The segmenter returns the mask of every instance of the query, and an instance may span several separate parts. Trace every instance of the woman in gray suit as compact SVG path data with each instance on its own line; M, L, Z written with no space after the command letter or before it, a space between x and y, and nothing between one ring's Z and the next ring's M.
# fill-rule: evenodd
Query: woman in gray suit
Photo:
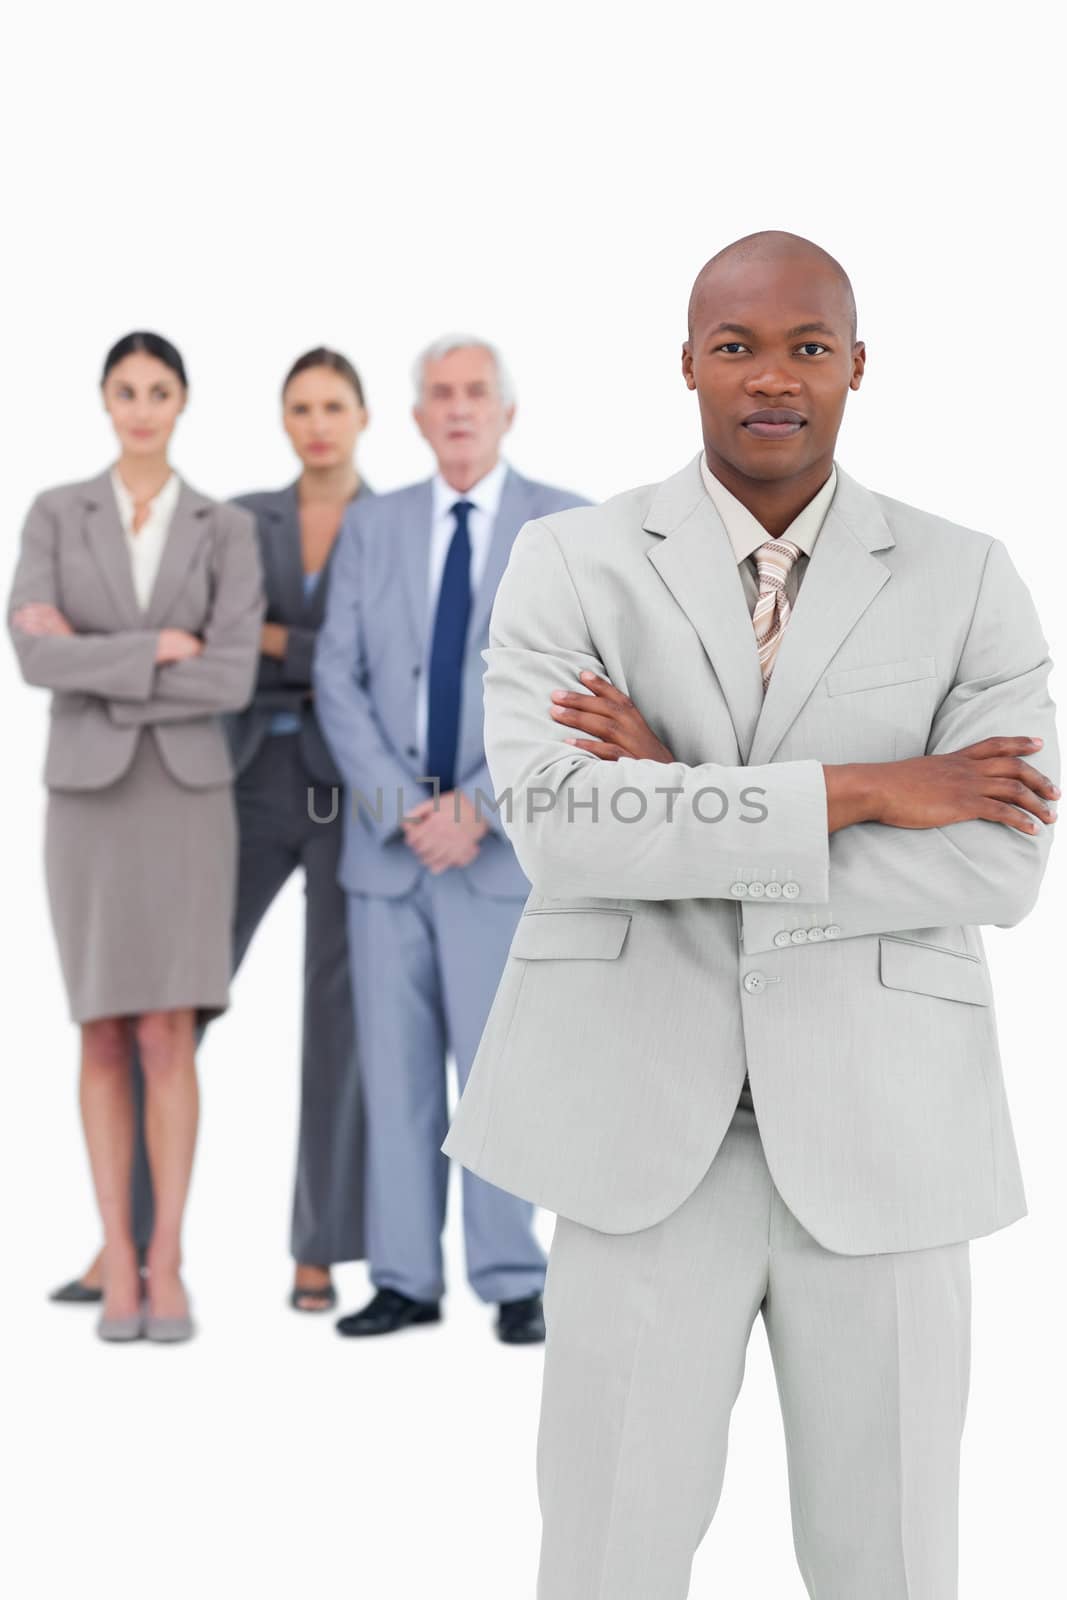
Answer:
M194 1330L181 1274L181 1231L197 1129L196 1028L228 1007L237 850L232 768L221 716L246 704L253 686L263 608L262 580L253 520L245 510L215 503L191 488L168 465L168 443L188 397L185 370L178 350L155 334L133 333L108 352L102 380L103 398L121 447L116 465L95 479L44 492L28 513L9 604L9 627L24 679L54 694L44 779L48 790L44 854L49 901L71 1016L81 1029L80 1102L103 1235L104 1304L97 1331L109 1341L188 1339ZM147 1256L146 1299L130 1218L133 1103L129 1057L136 1046L145 1072L145 1140L157 1206Z
M237 499L256 519L267 597L256 690L250 706L231 721L240 841L234 964L239 965L267 909L292 872L303 868L306 905L300 1119L290 1242L295 1268L289 1303L298 1311L327 1312L337 1301L329 1266L363 1257L363 1113L357 1066L347 944L345 895L337 880L342 830L341 777L321 735L313 703L311 668L316 635L324 617L333 549L345 513L352 501L371 492L357 469L355 448L368 420L361 378L345 356L321 346L302 355L291 367L282 386L282 421L302 469L299 478L284 489L246 494Z

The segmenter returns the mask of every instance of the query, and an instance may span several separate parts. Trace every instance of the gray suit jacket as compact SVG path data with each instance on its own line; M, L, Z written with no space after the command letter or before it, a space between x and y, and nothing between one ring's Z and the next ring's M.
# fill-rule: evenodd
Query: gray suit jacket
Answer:
M54 691L44 780L51 789L93 789L113 783L128 767L142 728L151 726L166 766L176 780L194 788L231 782L233 769L220 714L246 704L254 680L264 602L253 519L246 511L212 501L183 482L146 612L139 606L113 488L106 472L96 479L43 492L29 510L8 605L8 626L25 680ZM30 636L10 626L11 614L28 602L52 603L76 630L73 636ZM157 666L154 659L161 628L179 628L201 636L205 649L195 659Z
M417 687L432 619L426 614L433 497L430 479L353 506L336 544L325 622L319 636L312 668L319 722L346 783L345 842L339 879L347 890L395 897L408 891L423 868L404 840L396 817L430 794L417 780L422 776L416 744ZM482 742L482 647L488 643L489 616L497 585L519 528L529 519L587 502L564 490L535 482L507 470L485 569L475 597L468 631L457 761L457 785L472 799L493 794ZM473 863L463 870L472 888L486 895L523 898L529 888L498 817L486 806L482 813L491 826ZM351 804L355 790L367 803Z
M705 1174L735 1109L746 1063L769 1167L787 1205L822 1245L844 1254L908 1250L979 1236L1019 1218L1026 1205L1005 1097L980 924L1015 925L1034 905L1053 829L1031 836L983 819L922 831L865 823L828 834L822 762L878 762L955 750L991 735L1041 735L1040 767L1056 780L1059 768L1047 649L1031 599L1000 542L868 491L842 473L763 698L752 625L728 538L701 481L698 457L674 477L592 508L539 520L521 531L498 591L485 658L486 749L495 788L515 792L508 832L533 886L445 1150L486 1180L608 1233L643 1229L673 1212ZM548 712L550 694L589 666L629 694L676 757L673 766L629 758L608 764L569 746ZM530 788L543 793L529 813L521 801Z
M266 620L287 626L287 646L284 660L260 654L253 698L244 710L227 717L227 728L237 772L243 771L253 759L265 736L272 713L279 710L295 711L300 717L300 751L309 776L324 784L339 785L343 781L321 733L312 698L312 662L317 632L323 621L336 541L310 598L304 591L298 495L296 482L281 490L257 492L235 497L234 503L251 511L255 519L267 603ZM364 482L354 500L362 503L374 493Z

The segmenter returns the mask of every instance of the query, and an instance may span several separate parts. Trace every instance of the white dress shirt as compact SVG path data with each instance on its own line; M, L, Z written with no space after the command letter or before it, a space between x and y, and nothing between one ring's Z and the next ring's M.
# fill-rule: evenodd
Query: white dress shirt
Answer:
M733 549L750 614L754 611L759 592L758 573L754 555L759 546L773 537L785 538L796 544L802 552L787 575L786 594L792 606L836 489L837 480L836 463L832 468L829 478L781 535L771 536L748 509L712 474L703 453L700 465L705 487L725 527Z
M134 510L133 498L116 469L112 468L111 479L129 555L135 592L142 611L147 608L180 489L180 480L173 472L155 497L149 502L147 517L138 532L133 530Z
M428 729L428 692L430 659L437 602L448 552L456 527L452 509L458 501L469 501L474 508L468 515L470 547L470 573L472 598L476 593L486 565L503 487L508 471L507 463L502 459L467 492L461 493L448 484L439 472L432 478L432 516L427 598L427 628L422 669L419 679L416 710L417 742L423 767L425 767Z

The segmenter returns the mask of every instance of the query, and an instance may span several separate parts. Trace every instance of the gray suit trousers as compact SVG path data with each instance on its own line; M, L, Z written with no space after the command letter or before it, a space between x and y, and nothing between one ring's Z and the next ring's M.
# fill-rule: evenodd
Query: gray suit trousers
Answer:
M763 1317L776 1375L786 1438L795 1550L807 1590L814 1600L952 1600L956 1598L959 1459L969 1377L970 1321L969 1248L967 1242L905 1253L845 1257L822 1248L785 1206L769 1175L754 1114L741 1105L703 1181L681 1206L656 1226L626 1235L606 1234L560 1217L551 1248L545 1294L547 1337L537 1460L543 1536L537 1600L682 1600L688 1593L691 1562L716 1510L724 1474L730 1411L742 1383L747 1343L757 1312Z
M239 824L239 865L234 937L234 968L236 972L267 909L294 870L304 867L306 903L301 1101L290 1249L296 1261L327 1264L363 1258L363 1113L355 1045L344 893L336 880L342 839L342 810L330 821L314 821L308 814L309 777L301 759L298 734L268 735L234 785ZM139 1244L148 1245L152 1227L152 1196L139 1111L133 1182L134 1233ZM330 818L333 800L330 786L313 784L315 817ZM136 1100L143 1099L139 1063L133 1060Z
M455 867L435 876L421 867L414 888L396 897L349 893L349 936L366 1120L366 1206L367 1256L372 1282L424 1301L439 1299L445 1288L441 1240L445 1217L449 1161L440 1148L448 1126L446 1050L454 1054L460 1089L465 1086L522 907L522 901L486 896L472 889L465 869ZM541 1293L546 1259L533 1229L533 1206L465 1170L461 1173L467 1275L474 1292L485 1302L501 1302Z

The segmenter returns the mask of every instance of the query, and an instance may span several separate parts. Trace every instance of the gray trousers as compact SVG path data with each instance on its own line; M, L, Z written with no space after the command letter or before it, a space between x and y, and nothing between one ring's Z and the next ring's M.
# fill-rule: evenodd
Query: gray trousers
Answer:
M363 1113L355 1042L344 894L337 881L343 822L340 804L334 820L316 823L309 815L308 788L315 817L330 818L334 791L309 779L300 757L298 734L268 735L234 786L239 828L239 863L234 935L234 968L236 972L267 909L294 870L304 868L306 899L301 1100L290 1249L294 1260L323 1265L363 1258ZM139 1111L133 1177L134 1234L139 1244L148 1245L152 1227L151 1185L144 1145L143 1118ZM138 1106L143 1102L142 1073L135 1054L133 1076Z
M482 896L471 889L461 868L435 875L423 870L410 893L396 897L349 894L349 935L367 1128L366 1238L371 1281L420 1300L438 1300L445 1288L441 1243L450 1162L440 1149L449 1125L445 1051L452 1047L461 1088L465 1085L505 963L523 901ZM546 1258L533 1230L533 1206L462 1170L463 1215L467 1277L476 1294L486 1302L519 1299L542 1292Z
M770 1178L753 1112L740 1105L714 1162L696 1191L664 1222L635 1234L608 1235L560 1218L551 1246L545 1294L547 1336L538 1449L538 1485L543 1521L538 1600L684 1600L693 1557L715 1513L723 1480L730 1410L742 1384L747 1343L757 1312L764 1318L785 1428L795 1550L812 1600L956 1600L960 1445L969 1379L970 1279L967 1242L909 1253L847 1257L822 1248L788 1210Z

